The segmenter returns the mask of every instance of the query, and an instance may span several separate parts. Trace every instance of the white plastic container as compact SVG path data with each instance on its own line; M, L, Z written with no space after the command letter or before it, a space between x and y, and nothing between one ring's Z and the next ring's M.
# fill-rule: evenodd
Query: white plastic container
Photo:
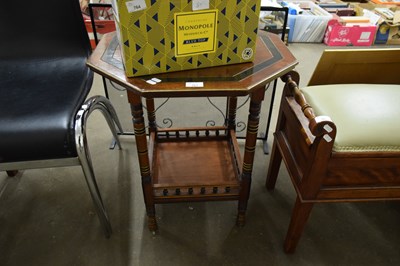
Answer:
M332 15L317 5L310 1L285 1L280 4L289 7L289 14L288 23L290 30L288 41L291 42L322 42L327 26L328 22L332 19Z

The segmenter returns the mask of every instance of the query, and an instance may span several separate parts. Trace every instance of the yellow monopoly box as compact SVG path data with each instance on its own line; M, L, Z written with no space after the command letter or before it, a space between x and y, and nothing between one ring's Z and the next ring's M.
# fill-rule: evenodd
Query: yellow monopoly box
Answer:
M215 66L253 61L254 57L260 8L260 0L113 0L113 7L119 40L125 68L126 75L129 77Z

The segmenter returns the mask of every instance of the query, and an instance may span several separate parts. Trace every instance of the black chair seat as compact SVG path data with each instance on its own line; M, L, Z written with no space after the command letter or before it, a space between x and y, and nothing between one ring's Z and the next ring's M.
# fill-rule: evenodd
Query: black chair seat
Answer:
M77 156L73 128L75 114L84 101L90 87L85 83L93 81L88 76L92 74L85 65L85 57L65 58L57 58L43 59L26 62L22 60L11 62L0 63L0 90L2 97L0 97L0 145L2 149L0 157L0 162L8 162L38 160L72 157Z
M121 147L118 137L117 127L121 133L122 128L111 102L102 95L93 96L87 99L93 80L93 73L86 65L86 61L91 52L90 43L83 19L78 0L50 0L32 1L25 0L21 1L5 1L0 9L0 171L6 171L9 176L16 176L17 170L81 165L98 217L108 238L111 234L112 228L97 185L86 136L86 122L92 111L97 110L102 113L119 148Z

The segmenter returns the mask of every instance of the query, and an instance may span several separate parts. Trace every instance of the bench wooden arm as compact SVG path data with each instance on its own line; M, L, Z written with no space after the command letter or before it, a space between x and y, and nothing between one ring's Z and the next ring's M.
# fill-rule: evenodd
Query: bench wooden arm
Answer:
M309 123L308 127L312 134L317 137L321 136L327 133L331 133L334 129L336 132L336 127L329 116L316 116L312 107L307 101L300 89L299 89L297 84L299 77L298 72L293 71L282 77L282 79L285 83L285 88L286 92L284 92L284 96L292 96L300 107L305 117L308 119Z

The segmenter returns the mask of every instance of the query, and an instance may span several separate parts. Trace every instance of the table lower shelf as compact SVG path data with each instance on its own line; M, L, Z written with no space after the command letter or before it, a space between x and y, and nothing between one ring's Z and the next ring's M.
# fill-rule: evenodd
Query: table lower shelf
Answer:
M170 129L159 130L155 133L151 133L150 144L152 155L152 172L153 194L155 203L180 201L225 200L235 200L239 198L240 184L240 175L242 163L239 149L234 132L223 127L206 127L204 128L192 128Z

